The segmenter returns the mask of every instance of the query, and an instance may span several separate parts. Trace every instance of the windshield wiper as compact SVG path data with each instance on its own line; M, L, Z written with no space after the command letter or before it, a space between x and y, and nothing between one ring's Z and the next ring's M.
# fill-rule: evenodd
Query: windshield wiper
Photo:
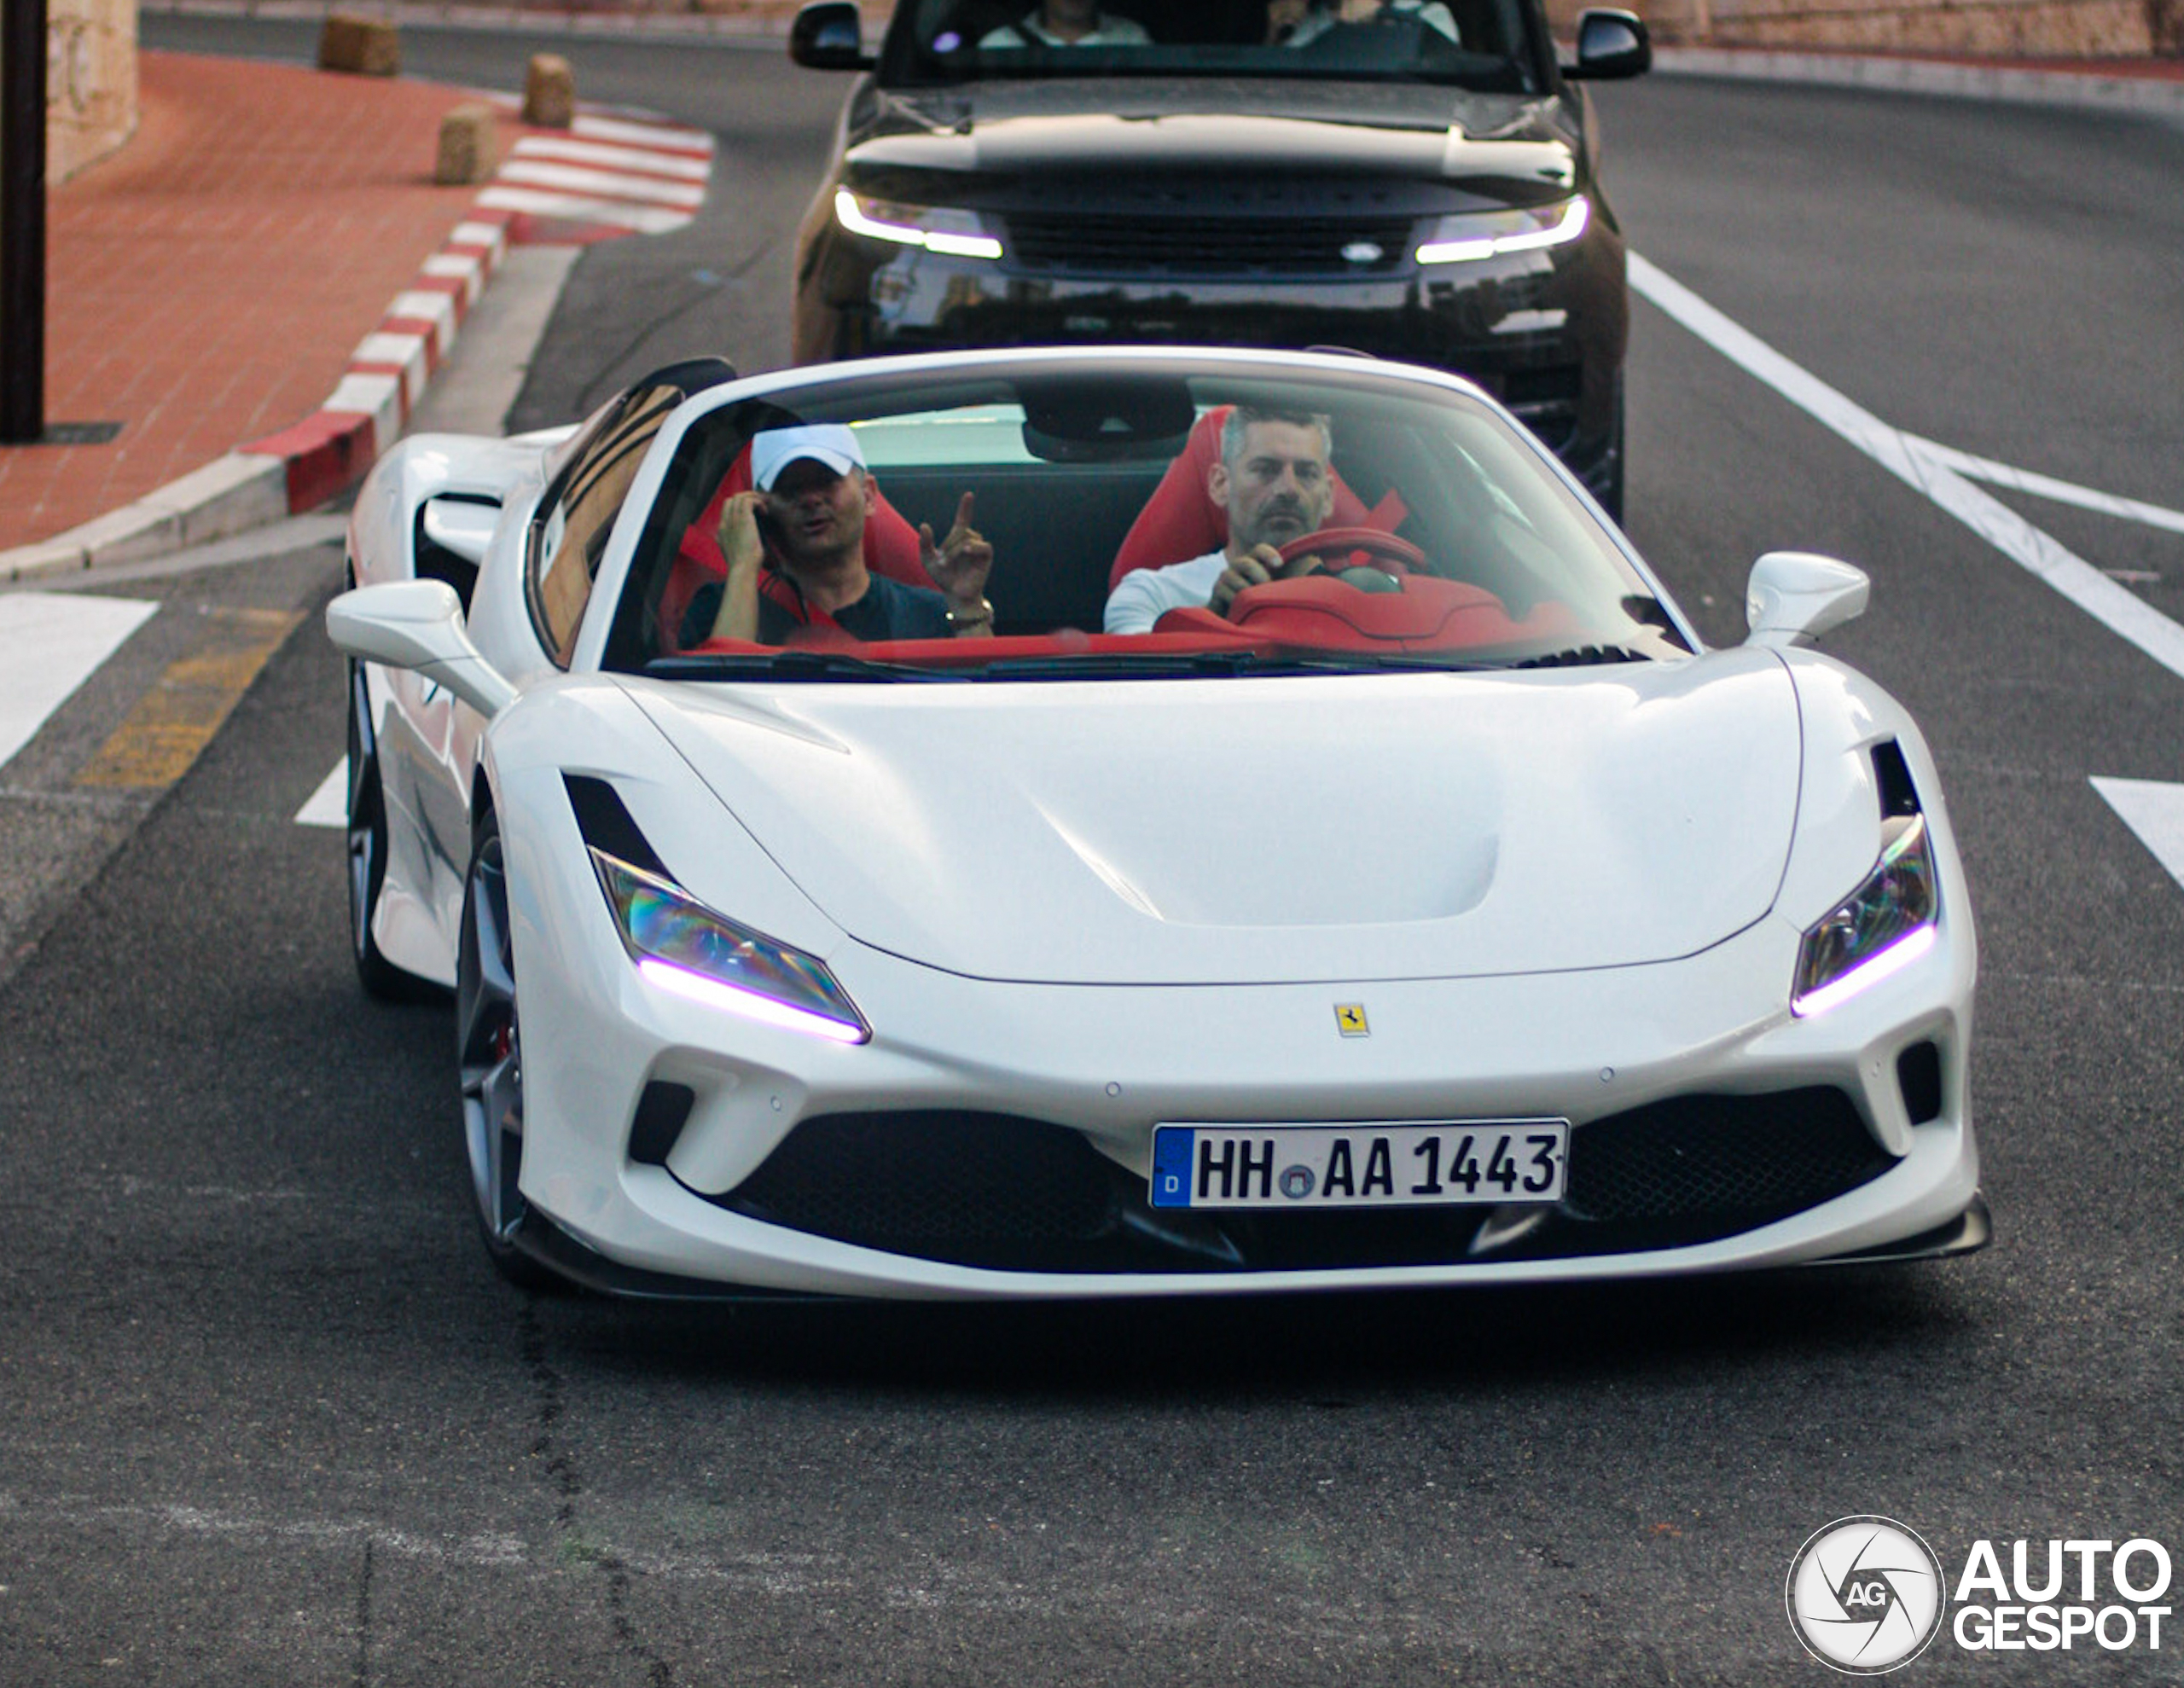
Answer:
M1060 653L1054 655L1007 658L984 664L976 670L974 677L990 680L1009 680L1091 677L1217 677L1269 671L1269 664L1258 652L1249 649L1217 648L1201 651L1141 653L1118 652Z
M1004 680L1101 677L1138 678L1262 677L1307 674L1340 674L1383 670L1425 671L1476 670L1483 664L1452 662L1440 658L1411 653L1281 652L1269 655L1249 649L1214 649L1194 652L1134 653L1091 653L1008 659L985 665L971 677Z
M1507 667L1517 669L1598 665L1652 661L1653 658L1627 647L1606 643L1574 646L1508 663Z
M842 680L870 683L958 681L967 676L960 671L869 659L842 653L808 649L792 649L773 653L692 654L654 658L645 664L644 673L651 678L700 680L762 679L800 682Z

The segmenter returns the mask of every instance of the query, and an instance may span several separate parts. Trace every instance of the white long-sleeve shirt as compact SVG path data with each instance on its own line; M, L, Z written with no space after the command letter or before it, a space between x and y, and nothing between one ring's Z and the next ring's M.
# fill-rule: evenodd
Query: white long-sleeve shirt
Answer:
M1227 562L1225 551L1216 551L1197 559L1156 569L1138 569L1127 573L1111 592L1105 609L1104 630L1108 633L1145 633L1153 631L1160 616L1174 607L1206 607Z

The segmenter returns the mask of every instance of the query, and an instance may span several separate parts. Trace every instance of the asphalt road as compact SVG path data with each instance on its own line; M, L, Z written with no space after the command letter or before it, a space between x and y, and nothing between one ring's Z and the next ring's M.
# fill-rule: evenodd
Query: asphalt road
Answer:
M1751 558L1775 545L1837 552L1873 572L1874 608L1828 642L1909 703L1936 747L1984 938L1974 1093L1998 1240L1984 1255L1939 1266L1660 1286L1127 1308L672 1310L517 1296L489 1273L466 1211L446 1009L368 1005L346 966L340 838L289 821L340 750L340 664L309 629L288 641L201 758L1 986L0 1683L1815 1683L1783 1616L1783 1577L1801 1540L1844 1513L1883 1512L1922 1531L1953 1575L1974 1540L2156 1537L2184 1557L2175 1099L2184 1084L2184 893L2088 784L2095 774L2184 781L2184 683L1650 306L1637 307L1631 373L1632 534L1716 639L1734 638ZM2183 504L2184 133L2151 124L1870 96L1662 79L1608 91L1611 190L1637 251L1878 415L1947 444L2173 508ZM555 41L590 96L644 102L713 128L723 150L706 215L683 235L597 247L579 264L516 420L552 421L612 389L618 371L723 348L752 368L781 356L787 238L824 143L838 86L755 52ZM2184 615L2184 538L2010 494L2007 501L2169 613ZM2175 1651L1974 1656L1942 1639L1902 1680L2175 1682ZM412 30L415 72L513 86L521 45ZM324 549L241 568L266 594L332 590L338 560ZM241 26L147 17L148 44L232 49ZM183 580L152 630L211 588ZM304 38L251 25L268 51Z

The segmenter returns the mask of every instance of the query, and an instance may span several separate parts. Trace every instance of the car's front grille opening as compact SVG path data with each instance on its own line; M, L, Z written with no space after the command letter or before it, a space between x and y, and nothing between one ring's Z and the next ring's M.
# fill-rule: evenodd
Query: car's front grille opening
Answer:
M1574 1217L1601 1223L1664 1224L1725 1234L1780 1219L1844 1193L1888 1169L1893 1159L1876 1143L1848 1094L1833 1087L1809 1087L1755 1096L1701 1095L1672 1099L1587 1123L1573 1131L1565 1206Z
M1876 744L1871 751L1883 820L1920 814L1920 804L1900 745L1894 739Z
M1943 1111L1943 1072L1940 1050L1937 1044L1929 1039L1911 1046L1902 1052L1896 1062L1897 1079L1908 1115L1913 1125L1926 1123L1939 1117Z
M661 878L671 877L609 781L596 777L564 773L564 785L585 843Z
M1413 223L1408 217L1194 218L1176 220L1125 214L1047 214L1020 212L1008 217L1006 244L1013 263L1022 270L1063 274L1301 276L1370 277L1407 267L1411 256Z
M1000 1115L955 1111L908 1111L822 1116L803 1122L722 1204L752 1218L890 1252L950 1260L976 1253L980 1263L1027 1262L1060 1244L1089 1242L1114 1230L1120 1198L1112 1166L1078 1133L1044 1122Z
M654 1081L646 1085L634 1114L628 1140L628 1157L636 1163L664 1166L692 1111L695 1099L694 1092L685 1085Z
M886 1252L994 1269L1116 1273L1333 1269L1461 1262L1491 1209L1484 1207L1327 1212L1153 1210L1144 1180L1097 1151L1080 1133L1045 1122L995 1113L927 1110L835 1114L806 1120L735 1190L707 1200L754 1219ZM1493 1258L1536 1258L1668 1248L1729 1236L1815 1205L1870 1180L1895 1163L1873 1141L1847 1093L1815 1086L1765 1095L1678 1097L1583 1125L1572 1133L1567 1199L1542 1227Z

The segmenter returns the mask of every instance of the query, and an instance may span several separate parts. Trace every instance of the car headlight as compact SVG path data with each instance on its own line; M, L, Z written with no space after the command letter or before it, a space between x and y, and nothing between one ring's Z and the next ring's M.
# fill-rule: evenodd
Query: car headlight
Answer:
M1931 840L1924 815L1892 815L1884 822L1884 842L1879 863L1857 889L1804 935L1791 1001L1792 1013L1804 1018L1817 1014L1908 966L1929 950L1937 939L1938 894Z
M868 1042L872 1034L858 1011L822 961L735 922L702 905L673 883L592 846L590 856L624 943L642 977L660 987L699 1002L771 1025L849 1043Z
M1455 214L1439 218L1428 239L1416 250L1417 263L1426 265L1471 261L1555 247L1574 241L1583 235L1589 221L1589 201L1580 194L1560 205L1531 209Z
M925 206L877 200L840 187L834 195L835 216L843 228L855 234L907 245L918 246L938 254L996 260L1003 254L1001 242L988 234L978 212L962 209Z

